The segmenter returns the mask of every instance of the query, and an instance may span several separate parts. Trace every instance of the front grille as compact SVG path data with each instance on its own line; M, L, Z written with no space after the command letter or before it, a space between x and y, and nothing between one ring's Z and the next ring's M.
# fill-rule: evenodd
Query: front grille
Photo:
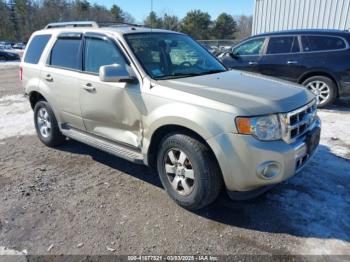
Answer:
M292 143L307 132L314 123L316 119L317 107L316 99L313 101L306 105L300 108L290 112L286 113L280 115L283 138L284 141L288 143Z

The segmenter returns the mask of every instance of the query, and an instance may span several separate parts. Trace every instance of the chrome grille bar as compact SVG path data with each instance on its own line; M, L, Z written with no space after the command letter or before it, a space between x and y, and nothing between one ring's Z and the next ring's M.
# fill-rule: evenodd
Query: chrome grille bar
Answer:
M284 141L288 143L292 143L296 141L300 137L306 133L313 125L316 119L317 109L317 103L315 98L313 101L302 107L287 113L280 114L280 118L282 131L282 137Z

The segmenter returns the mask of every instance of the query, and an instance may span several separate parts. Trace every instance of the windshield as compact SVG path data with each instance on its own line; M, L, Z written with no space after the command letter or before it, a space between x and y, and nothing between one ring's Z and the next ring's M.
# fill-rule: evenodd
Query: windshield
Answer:
M143 68L152 79L169 79L201 75L217 73L226 71L225 67L218 62L213 56L189 36L173 33L138 33L125 35L126 40Z

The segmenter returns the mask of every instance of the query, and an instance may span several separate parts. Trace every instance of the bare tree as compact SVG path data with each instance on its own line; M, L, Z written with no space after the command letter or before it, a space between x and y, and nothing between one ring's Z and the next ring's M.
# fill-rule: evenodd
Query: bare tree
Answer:
M248 16L242 15L238 17L237 16L236 20L238 23L237 27L238 29L237 35L237 39L242 39L251 36L252 28L252 24L253 18L252 16Z

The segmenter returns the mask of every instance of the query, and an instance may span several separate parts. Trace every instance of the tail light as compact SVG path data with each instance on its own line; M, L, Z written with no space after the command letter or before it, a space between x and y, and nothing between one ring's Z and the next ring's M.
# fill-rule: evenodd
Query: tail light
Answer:
M23 69L24 68L20 67L20 79L22 82L23 78Z

